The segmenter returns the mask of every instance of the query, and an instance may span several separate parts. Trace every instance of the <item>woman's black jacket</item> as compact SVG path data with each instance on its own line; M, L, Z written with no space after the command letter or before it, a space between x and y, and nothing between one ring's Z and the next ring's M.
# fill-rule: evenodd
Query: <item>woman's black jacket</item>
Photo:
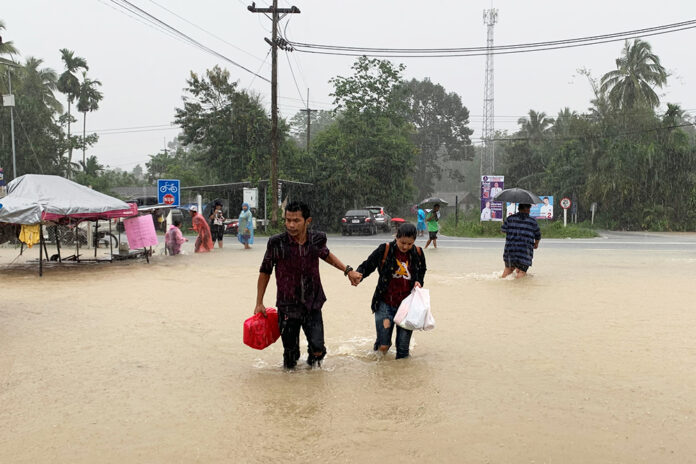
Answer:
M371 307L373 314L377 309L379 302L382 301L394 273L398 267L394 253L397 250L396 239L389 244L389 248L385 259L384 253L387 243L380 244L370 255L364 262L359 265L356 271L362 274L364 279L377 269L379 274L379 278L374 295L372 300ZM427 269L424 253L421 248L414 245L408 253L409 257L409 265L411 272L414 277L410 282L411 289L417 280L422 287L424 284L424 276Z

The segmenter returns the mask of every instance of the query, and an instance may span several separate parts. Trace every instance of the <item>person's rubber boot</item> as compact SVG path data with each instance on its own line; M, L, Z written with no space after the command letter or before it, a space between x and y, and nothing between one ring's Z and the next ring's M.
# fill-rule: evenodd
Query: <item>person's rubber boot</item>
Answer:
M297 364L297 358L296 358L294 353L284 353L283 358L284 358L284 362L283 362L285 370L286 369L291 370L295 368Z

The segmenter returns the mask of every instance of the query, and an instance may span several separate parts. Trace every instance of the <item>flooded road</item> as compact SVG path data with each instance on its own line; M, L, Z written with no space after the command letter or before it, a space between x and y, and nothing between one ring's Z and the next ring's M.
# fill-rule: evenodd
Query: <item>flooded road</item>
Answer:
M242 323L253 311L258 270L266 243L262 239L248 252L232 241L207 255L155 256L149 265L143 261L48 270L41 281L33 270L0 271L0 462L22 463L321 462L434 462L688 463L696 461L696 291L693 274L696 267L696 235L618 235L592 240L542 240L528 278L520 281L498 279L502 266L502 240L441 239L437 250L425 250L428 268L424 284L430 289L436 330L413 334L411 359L395 361L393 349L383 360L373 355L374 321L369 307L376 280L374 275L354 289L337 269L321 264L322 279L328 300L323 310L328 354L322 368L283 372L281 341L260 352L242 345ZM380 239L329 237L329 248L344 262L356 267L378 243ZM0 249L3 264L14 259L15 250ZM274 304L275 286L273 277L264 303Z

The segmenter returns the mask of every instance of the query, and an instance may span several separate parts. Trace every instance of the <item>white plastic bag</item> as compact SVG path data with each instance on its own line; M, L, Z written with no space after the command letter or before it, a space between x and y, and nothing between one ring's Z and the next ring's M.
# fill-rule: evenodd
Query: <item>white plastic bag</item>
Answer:
M402 328L410 330L428 330L434 328L435 324L434 319L430 313L430 301L429 290L418 287L414 287L410 295L403 300L393 321Z

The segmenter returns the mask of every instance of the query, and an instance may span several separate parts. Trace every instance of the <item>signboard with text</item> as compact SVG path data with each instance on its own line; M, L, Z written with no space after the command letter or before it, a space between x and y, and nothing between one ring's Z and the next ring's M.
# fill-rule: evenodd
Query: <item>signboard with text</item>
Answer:
M542 199L542 203L532 205L530 209L530 216L536 219L543 219L550 220L554 218L554 213L553 209L554 203L554 196L538 196ZM506 217L516 213L518 210L518 205L515 203L506 202Z
M504 189L504 176L489 176L485 175L481 177L481 191L480 195L481 207L480 221L503 221L503 202L493 201L493 198Z
M159 179L157 185L158 203L173 206L180 206L180 181L177 179Z

